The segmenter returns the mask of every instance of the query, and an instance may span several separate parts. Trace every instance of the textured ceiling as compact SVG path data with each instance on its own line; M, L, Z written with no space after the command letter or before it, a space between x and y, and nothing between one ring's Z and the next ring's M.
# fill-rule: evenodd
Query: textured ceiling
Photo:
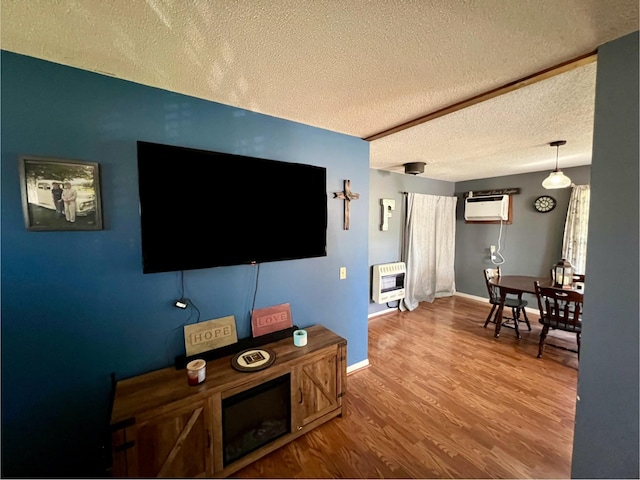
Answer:
M1 0L1 48L11 51L140 83L364 138L596 50L598 46L638 29L638 0L144 0ZM547 144L556 139L568 140L560 150L560 168L590 164L591 153L596 62L371 142L371 167L401 172L403 162L426 161L424 177L455 181L553 169L556 151Z

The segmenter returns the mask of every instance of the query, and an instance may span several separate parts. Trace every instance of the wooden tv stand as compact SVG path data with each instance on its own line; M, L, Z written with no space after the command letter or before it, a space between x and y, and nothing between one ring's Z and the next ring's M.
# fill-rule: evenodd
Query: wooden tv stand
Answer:
M206 380L198 386L188 386L186 370L170 367L117 382L110 423L112 440L113 477L226 477L256 460L344 412L343 397L346 391L346 340L323 326L317 325L307 328L308 342L305 347L295 347L292 338L282 339L256 348L266 348L276 353L275 363L266 369L254 372L239 372L231 366L231 355L207 362ZM290 431L268 443L225 466L223 457L222 400L285 375L290 375Z

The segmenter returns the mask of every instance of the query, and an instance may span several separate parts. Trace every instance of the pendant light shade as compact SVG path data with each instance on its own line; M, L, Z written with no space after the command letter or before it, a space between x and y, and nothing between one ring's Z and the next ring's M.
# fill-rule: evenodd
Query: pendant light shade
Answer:
M561 170L555 170L550 173L548 177L542 182L542 186L546 189L556 189L569 187L571 184L571 179L565 175L563 173Z
M562 140L558 140L550 143L550 146L555 146L557 150L556 151L556 167L542 183L542 186L546 189L556 189L569 187L571 184L571 179L565 175L558 167L558 160L559 146L566 144L566 141Z

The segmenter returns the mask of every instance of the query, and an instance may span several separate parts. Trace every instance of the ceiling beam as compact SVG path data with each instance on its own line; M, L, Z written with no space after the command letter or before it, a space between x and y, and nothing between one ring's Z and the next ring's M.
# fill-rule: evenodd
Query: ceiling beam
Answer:
M593 52L583 55L504 85L486 92L417 118L363 138L366 141L373 141L399 132L455 112L502 95L570 71L577 68L593 63L597 60L597 50Z

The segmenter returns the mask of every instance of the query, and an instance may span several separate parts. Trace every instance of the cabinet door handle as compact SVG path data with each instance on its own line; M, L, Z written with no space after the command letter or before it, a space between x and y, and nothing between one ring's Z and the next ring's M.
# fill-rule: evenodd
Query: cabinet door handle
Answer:
M302 404L303 402L303 393L301 388L299 388L300 399L299 400L299 404Z
M207 449L209 449L211 445L211 439L210 432L207 428Z
M298 431L302 430L303 427L302 426L298 426L297 429Z

